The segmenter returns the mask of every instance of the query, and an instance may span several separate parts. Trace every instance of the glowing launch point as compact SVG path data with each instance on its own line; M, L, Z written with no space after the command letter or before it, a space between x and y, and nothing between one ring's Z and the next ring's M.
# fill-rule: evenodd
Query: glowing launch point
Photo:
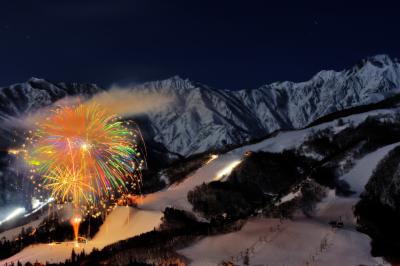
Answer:
M88 144L85 143L81 145L81 149L85 151L88 150L89 147Z
M78 245L79 231L79 227L82 220L82 218L78 216L76 216L71 219L71 224L73 227L74 235L75 245L78 246L80 245Z

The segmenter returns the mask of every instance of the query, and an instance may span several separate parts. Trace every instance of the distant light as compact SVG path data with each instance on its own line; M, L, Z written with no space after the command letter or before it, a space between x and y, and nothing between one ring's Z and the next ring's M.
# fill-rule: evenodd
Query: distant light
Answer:
M32 197L31 201L32 207L32 209L35 209L39 207L42 203L40 200L35 197Z
M8 152L9 154L18 155L21 151L17 149L9 149Z
M209 159L206 163L207 164L214 160L218 158L218 155L214 154L212 154Z
M213 180L216 181L220 180L227 175L231 173L234 168L242 162L239 160L231 163L217 173Z

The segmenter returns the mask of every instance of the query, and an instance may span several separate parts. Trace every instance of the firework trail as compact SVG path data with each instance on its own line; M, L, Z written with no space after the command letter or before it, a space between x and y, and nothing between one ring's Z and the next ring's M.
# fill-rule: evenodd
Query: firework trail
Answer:
M144 161L141 157L136 139L140 136L137 131L130 129L129 122L119 121L117 116L94 103L63 107L53 110L50 116L37 123L37 129L29 139L30 143L26 157L27 162L33 167L33 172L37 174L39 180L33 181L37 183L37 191L48 190L56 201L60 203L70 203L83 214L99 215L114 201L119 197L139 188L141 181L140 169L143 167Z

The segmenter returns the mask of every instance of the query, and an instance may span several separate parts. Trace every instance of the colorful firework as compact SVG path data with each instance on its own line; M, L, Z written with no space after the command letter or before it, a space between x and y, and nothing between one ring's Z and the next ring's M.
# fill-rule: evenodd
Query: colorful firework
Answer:
M76 209L80 209L83 214L101 213L113 201L129 192L139 188L141 181L140 171L144 162L138 149L136 131L129 129L129 122L119 121L117 117L95 104L81 104L71 107L62 107L54 110L50 116L37 123L38 127L31 138L32 148L28 149L27 162L34 167L33 171L39 174L38 188L50 191L52 197L59 203L70 202Z

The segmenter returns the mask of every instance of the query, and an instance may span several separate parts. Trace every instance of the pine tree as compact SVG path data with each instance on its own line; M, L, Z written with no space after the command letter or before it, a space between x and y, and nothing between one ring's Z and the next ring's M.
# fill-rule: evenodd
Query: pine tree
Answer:
M246 250L243 260L243 264L246 265L250 265L249 250L250 249L246 249Z
M76 254L74 249L72 249L71 260L72 263L75 263L76 261Z

